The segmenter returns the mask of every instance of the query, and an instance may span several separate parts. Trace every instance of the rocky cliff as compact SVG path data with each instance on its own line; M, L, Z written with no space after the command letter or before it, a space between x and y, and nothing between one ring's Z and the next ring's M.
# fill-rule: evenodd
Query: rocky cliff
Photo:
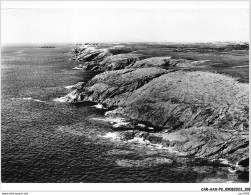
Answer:
M177 64L187 66L192 66L197 63L203 63L203 62L184 60L175 60L168 57L161 57L145 59L140 61L137 55L129 54L120 54L116 55L108 55L102 59L96 67L105 72L97 75L92 79L62 99L67 102L89 101L98 102L113 110L107 112L106 116L120 116L153 126L152 134L159 137L157 140L169 147L173 147L177 151L188 156L193 156L199 158L203 158L216 159L225 158L233 163L242 159L249 159L248 153L249 141L248 137L249 105L248 99L249 95L248 84L239 83L234 78L219 74L206 72L173 69L168 71L159 67L165 66L176 66ZM76 59L87 59L81 53ZM96 59L100 53L92 58L96 64ZM149 132L145 132L149 138ZM106 54L110 53L106 50ZM138 136L134 132L134 136Z
M152 67L175 68L180 68L195 67L203 64L205 61L201 60L195 61L197 60L179 59L173 59L170 57L153 57L140 60L141 54L135 54L131 52L123 53L119 53L117 50L117 53L113 51L113 47L106 49L100 49L90 46L85 45L73 49L69 52L74 55L73 60L83 63L80 67L88 70L105 71L114 70L118 70L128 68L147 68ZM119 51L121 52L125 51L123 50ZM116 53L115 55L111 53Z
M112 55L114 54L110 53L109 49L98 49L94 47L82 46L80 46L70 51L71 54L74 54L73 60L83 63L79 66L82 68L89 70L101 71L114 70L124 69L125 67L133 65L140 58L137 58L141 55L131 53L125 54L124 53L120 54Z
M200 61L184 59L173 59L170 57L150 57L152 58L148 58L138 61L134 64L127 66L127 68L139 68L154 67L173 68L179 68L184 67L182 68L191 67L195 67L203 64L205 61L200 60Z

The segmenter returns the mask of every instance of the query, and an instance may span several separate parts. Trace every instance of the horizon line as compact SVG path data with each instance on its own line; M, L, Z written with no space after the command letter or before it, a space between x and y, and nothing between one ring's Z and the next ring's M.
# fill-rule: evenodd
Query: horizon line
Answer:
M80 41L72 42L74 41L69 42L65 41L55 42L16 42L18 43L12 42L1 42L1 45L11 45L16 44L14 45L29 44L77 44L94 43L107 43L111 44L124 43L195 43L193 44L200 43L248 43L249 45L249 41L239 40L235 40L221 41L215 40L217 41Z

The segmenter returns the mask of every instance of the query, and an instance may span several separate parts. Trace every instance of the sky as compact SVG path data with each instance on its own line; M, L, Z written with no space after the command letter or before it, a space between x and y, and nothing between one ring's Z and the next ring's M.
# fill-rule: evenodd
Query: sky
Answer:
M71 1L59 2L17 2L13 1L7 2L3 1L1 13L1 41L3 44L10 43L61 43L94 42L200 42L223 41L249 41L249 7L248 2L239 2L229 1L219 2L188 2L173 2L169 1L155 2L92 2L77 2Z

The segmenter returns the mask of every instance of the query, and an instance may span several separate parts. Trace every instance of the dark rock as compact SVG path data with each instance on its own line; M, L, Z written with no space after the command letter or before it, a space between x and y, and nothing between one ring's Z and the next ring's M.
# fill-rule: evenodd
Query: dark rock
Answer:
M82 62L92 62L90 63L95 64L101 61L106 57L112 55L109 51L108 49L97 49L93 47L88 47L82 50L80 50L80 54L79 52L76 58L77 61Z
M220 131L219 129L215 129L211 127L203 127L197 128L193 127L188 129L182 129L178 131L170 133L162 134L163 139L167 140L171 143L173 143L173 147L178 151L185 152L187 156L194 156L200 158L213 159L218 158L222 158L227 159L233 163L237 162L242 159L248 156L248 144L249 146L248 134L240 134L237 132L232 132Z
M138 59L139 61L139 55L137 54L116 54L118 55L113 55L105 58L100 64L100 70L102 71L113 70L117 70L124 69L125 67L133 65Z
M79 47L72 49L71 49L69 53L74 54L79 54L85 50L86 48L87 50L87 46L79 46Z
M152 134L147 137L147 138L151 143L155 144L159 144L163 143L163 139L162 136L157 136Z
M109 106L116 105L115 103L117 99L117 96L121 95L128 94L139 88L151 80L169 71L161 69L150 68L146 69L137 69L139 70L131 69L126 69L122 70L105 72L96 76L86 84L84 89L79 91L75 94L79 96L82 94L83 100L89 101L93 101L105 103Z
M98 49L94 47L82 46L71 50L70 53L75 54L75 57L73 58L75 61L84 62L86 63L85 66L86 69L95 71L99 71L116 70L123 69L128 66L132 65L138 60L140 55L127 53L128 54L122 54L112 55L112 53L110 53L109 49Z
M168 129L168 133L163 133L163 137L167 142L169 146L173 146L176 150L184 153L189 156L195 156L201 158L226 158L233 162L248 156L248 148L249 144L248 137L248 115L249 111L248 106L248 84L244 84L238 83L235 79L222 75L212 73L204 72L169 71L158 68L143 68L141 69L127 69L107 72L97 75L91 80L80 90L75 93L76 97L73 96L73 100L85 100L106 103L108 107L117 106L115 110L108 112L107 115L119 115L136 120L149 123L154 126ZM148 136L153 142L158 143L163 141L161 137ZM125 136L125 139L133 138L133 133Z
M135 137L144 138L142 139L147 139L149 135L150 134L144 131L139 131L135 133Z
M249 166L249 157L244 157L244 158L239 160L238 165L243 166L241 167L245 167Z
M72 86L71 89L76 89L81 90L83 87L85 83L86 82L78 82L78 83Z
M166 133L162 132L155 136L151 134L146 134L133 131L127 131L121 134L121 138L125 140L132 139L137 136L155 143L166 143L171 146L176 150L186 155L204 159L227 158L231 163L236 162L243 164L247 162L248 154L249 139L248 138L249 104L248 100L249 96L248 84L244 84L238 83L235 79L223 75L206 72L192 71L165 70L160 67L168 68L191 67L203 65L204 61L198 61L191 59L173 59L169 57L157 57L145 59L139 61L139 56L131 53L114 55L111 54L108 49L99 49L84 45L71 51L75 56L75 60L88 64L88 69L100 71L109 71L96 76L84 85L74 91L70 94L64 97L66 101L70 102L83 101L93 101L107 104L108 107L115 107L117 109L107 112L107 115L114 116L122 116L151 125L155 127L166 129ZM124 160L116 162L123 166L135 167L135 166L151 164L153 160L143 160L137 161Z
M96 76L85 85L84 89L79 92L85 100L107 103L108 106L118 106L119 108L111 112L118 114L140 121L147 122L155 126L166 128L173 130L184 128L206 126L213 126L224 129L234 129L240 131L246 131L248 128L248 85L239 83L233 79L226 76L212 73L199 72L171 71L166 71L162 69L152 68L145 68L143 69L128 69L103 73Z
M133 130L129 130L127 131L123 131L119 133L119 137L121 140L125 140L125 141L133 139L135 136L135 131Z

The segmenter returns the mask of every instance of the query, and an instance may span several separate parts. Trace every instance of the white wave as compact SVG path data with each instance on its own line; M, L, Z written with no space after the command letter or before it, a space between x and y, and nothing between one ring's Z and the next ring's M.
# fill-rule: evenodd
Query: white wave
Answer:
M143 124L138 123L140 124L135 125L142 128L145 128L147 126Z
M81 67L75 67L71 69L75 70L83 70L83 68Z
M40 102L44 102L44 101L37 99L33 99L33 101Z
M26 98L23 98L23 100L32 100L32 98L30 97Z
M161 144L154 144L149 141L149 140L143 138L137 137L132 138L134 139L128 140L129 144L130 142L137 143L150 146L151 147L153 147L157 149L168 149L168 147L165 147Z
M38 102L45 102L43 101L38 99L34 99L30 97L26 97L28 98L9 98L12 100L19 100L17 99L21 100L19 99L26 100L30 100Z
M113 124L111 125L115 128L117 128L131 124L129 123L131 122L127 122L124 118L118 117L115 118L109 117L105 118L92 118L92 120L96 120L108 122L108 123Z
M78 67L75 67L71 69L75 70L82 70L84 68Z
M125 119L120 117L115 117L117 118L108 118L109 122L113 123L124 124L129 124L129 122L125 122Z
M126 126L130 124L129 122L121 122L117 123L111 126L113 126L113 128L118 128Z
M116 110L111 110L106 112L105 112L104 116L108 116L111 115L116 114Z
M103 136L101 136L105 138L118 139L119 138L117 134L112 132L109 132L107 133Z
M137 137L133 137L135 138L126 141L120 138L119 132L109 132L104 135L99 137L107 138L112 139L110 140L126 143L130 143L137 144L139 146L146 147L150 149L150 150L154 149L154 150L158 149L159 150L164 150L170 153L176 154L180 156L185 156L186 154L182 152L177 151L174 147L165 147L161 144L154 144L149 141L149 140L143 138Z
M76 90L73 91L65 96L58 98L53 99L53 101L65 103L67 102L71 102L72 100L77 99L77 97Z
M236 68L249 67L249 65L239 65L241 66L235 66L231 68Z
M151 144L150 143L150 141L148 140L144 140L143 138L137 137L132 138L134 139L128 140L129 144L130 142L142 144L147 145Z
M72 85L68 86L63 87L67 89L72 89L75 85Z
M22 50L18 51L14 52L14 53L19 54L19 53L23 53L24 50Z
M63 88L70 89L74 89L82 87L85 82L78 82L77 84L66 86Z
M218 160L219 160L221 164L225 165L229 165L230 164L228 160L223 158L219 158Z
M91 106L96 108L99 109L104 109L104 106L102 104L98 104L93 106Z
M54 101L63 103L67 102L67 98L65 97L59 97L61 98L56 98L52 100Z
M151 142L151 146L152 146L157 149L161 149L165 150L170 149L169 147L165 147L161 144L152 144Z

